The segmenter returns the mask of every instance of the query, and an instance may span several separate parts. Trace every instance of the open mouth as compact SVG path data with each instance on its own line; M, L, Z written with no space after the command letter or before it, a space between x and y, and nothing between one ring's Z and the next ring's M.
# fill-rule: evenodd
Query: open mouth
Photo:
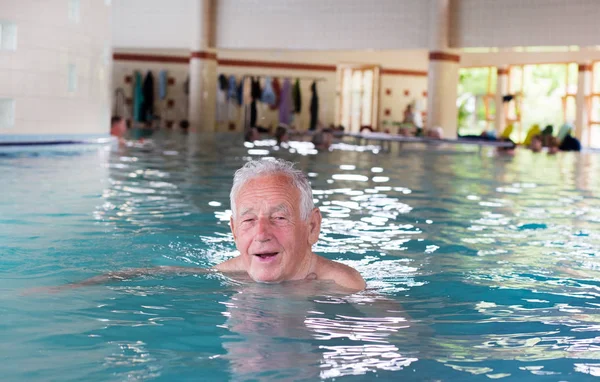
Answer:
M277 252L265 252L263 253L257 253L254 255L258 257L261 259L265 260L273 258L279 253Z
M275 256L279 253L277 252L268 252L264 253L259 253L254 255L257 256L261 258L266 258L270 257Z

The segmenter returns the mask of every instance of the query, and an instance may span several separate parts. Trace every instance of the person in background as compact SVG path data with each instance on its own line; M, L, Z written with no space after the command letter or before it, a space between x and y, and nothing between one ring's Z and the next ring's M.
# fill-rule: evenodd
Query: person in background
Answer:
M423 132L423 126L421 113L415 110L415 107L413 103L409 103L406 107L403 113L403 120L400 128L398 134L405 136L420 136Z
M530 148L532 152L541 152L543 147L543 144L542 139L540 135L535 135L530 138L529 147Z
M547 125L541 133L541 137L543 146L546 147L550 147L551 145L552 140L553 136L553 125Z
M443 130L441 127L437 126L429 129L426 129L425 136L426 137L432 139L443 139Z
M258 129L255 127L250 127L246 132L244 137L246 142L253 142L259 139L260 137L260 135Z
M572 126L569 124L564 124L560 129L557 136L557 139L559 143L559 150L564 151L581 151L581 146L579 140L571 135L572 131Z
M275 132L275 136L277 143L278 146L282 146L280 145L285 142L285 143L289 142L289 137L288 130L287 126L283 125L279 125L276 130Z
M333 135L330 129L324 128L326 129L321 129L315 133L312 139L312 142L317 150L329 150L330 147L333 141Z
M553 155L557 153L559 150L559 143L556 137L550 136L548 142L548 153L549 155Z
M117 116L113 116L111 119L111 125L110 134L118 138L119 144L124 144L125 142L125 138L124 138L127 128L125 120L121 117Z

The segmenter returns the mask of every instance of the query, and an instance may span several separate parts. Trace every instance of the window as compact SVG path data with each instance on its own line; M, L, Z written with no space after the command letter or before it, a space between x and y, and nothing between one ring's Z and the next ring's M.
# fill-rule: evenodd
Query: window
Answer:
M588 134L587 141L592 148L600 148L600 62L594 62L592 68L592 91L588 105L590 106L588 113Z
M17 28L16 24L12 23L12 22L0 21L0 50L8 50L12 51L16 50L17 44Z
M509 70L509 94L516 96L508 105L508 123L515 125L511 139L516 142L522 142L531 127L536 123L542 130L547 125L553 125L555 133L562 123L574 123L576 111L575 103L577 90L578 70L576 63L558 63L554 64L542 64L520 65L511 66Z
M15 118L15 101L12 99L4 99L0 98L0 128L10 128L14 126Z
M80 19L80 0L68 0L68 17L71 22L75 23L79 23Z
M362 126L368 126L375 130L377 129L378 117L377 113L378 107L378 99L379 69L377 66L361 65L340 65L338 68L338 82L339 86L338 97L338 112L336 120L336 124L341 124L350 132L359 132Z
M464 68L460 69L459 74L458 97L457 101L458 111L458 127L460 135L478 135L483 131L492 129L495 117L495 97L497 82L497 69L494 67L476 67L474 68Z

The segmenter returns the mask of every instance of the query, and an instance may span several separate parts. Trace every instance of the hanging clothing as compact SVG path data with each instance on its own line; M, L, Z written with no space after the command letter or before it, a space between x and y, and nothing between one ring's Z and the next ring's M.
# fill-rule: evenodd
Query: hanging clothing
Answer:
M234 75L230 75L229 79L228 80L228 88L227 95L228 99L236 99L237 97L237 84L236 79Z
M256 126L257 118L257 109L256 100L253 100L250 105L250 127L254 127Z
M293 109L295 113L300 113L301 111L301 99L300 80L296 79L293 89L292 93L293 105Z
M218 77L218 79L219 89L223 91L227 90L228 86L228 81L224 74L220 74Z
M252 77L251 84L251 97L253 101L260 100L260 99L262 95L262 90L260 85L259 78Z
M272 86L272 82L271 78L267 76L265 79L265 85L263 91L262 90L261 102L265 103L272 106L276 101L275 93L274 92Z
M245 76L241 78L238 86L236 91L236 95L237 101L239 106L243 105L243 91Z
M311 91L312 93L310 105L310 123L309 130L315 130L317 125L318 119L319 105L319 101L317 91L316 82L313 82L311 86Z
M133 119L137 122L141 121L141 115L142 105L144 101L144 96L142 88L142 76L139 71L135 71L134 75L133 96Z
M161 70L159 73L159 99L163 101L166 97L167 93L168 79L168 75L166 70Z
M154 114L154 78L152 72L148 71L143 83L143 87L144 101L141 108L141 121L151 121Z
M292 120L292 112L293 114L292 105L292 94L291 83L289 79L285 79L283 83L280 96L279 113L279 123L287 124L290 125Z
M216 122L220 123L224 122L228 120L228 112L227 107L228 109L229 104L227 100L227 86L224 90L219 86L216 91Z
M275 96L275 101L270 107L271 110L276 110L279 108L281 91L281 86L279 81L278 78L274 78L271 85L272 85L273 92Z

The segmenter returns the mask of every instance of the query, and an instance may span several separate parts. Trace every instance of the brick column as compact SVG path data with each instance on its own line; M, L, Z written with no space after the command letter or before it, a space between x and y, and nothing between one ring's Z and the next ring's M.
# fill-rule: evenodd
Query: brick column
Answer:
M215 14L216 4L215 0L195 0L194 5L194 35L192 41L189 69L190 86L189 91L189 119L192 132L215 132L216 115L217 57L215 47Z
M592 88L591 78L592 66L587 63L578 64L578 84L576 98L576 113L574 134L584 147L589 147L590 141L589 143L588 106L588 97L591 93L591 86Z
M450 0L431 0L431 8L430 26L432 25L429 44L430 50L429 56L428 77L427 123L429 128L439 126L443 128L445 138L457 138L457 109L456 105L460 56L453 50L449 48L448 37L449 8Z
M494 127L495 125L495 130L498 136L502 133L505 128L506 124L506 112L504 108L503 97L507 95L508 89L508 78L509 72L507 67L497 67L497 85L495 97L495 110L496 110Z

